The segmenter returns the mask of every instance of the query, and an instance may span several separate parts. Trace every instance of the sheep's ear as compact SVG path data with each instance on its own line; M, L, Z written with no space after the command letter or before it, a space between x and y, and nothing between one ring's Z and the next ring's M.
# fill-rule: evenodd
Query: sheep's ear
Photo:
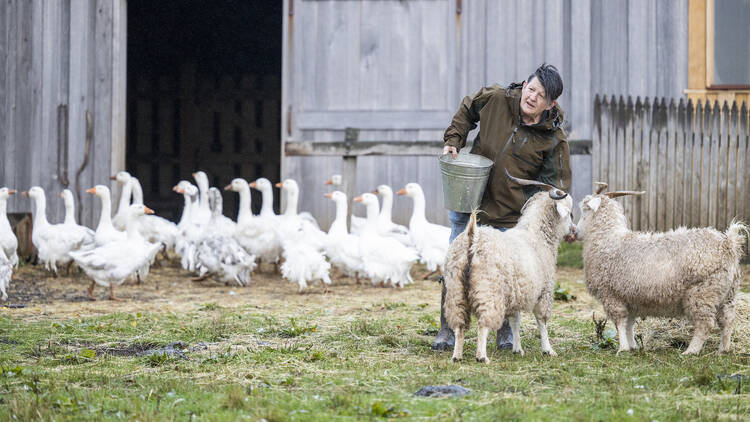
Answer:
M587 205L595 212L597 211L601 203L601 198L599 197L594 197L587 202Z
M559 213L560 217L564 217L569 214L569 211L558 201L556 204L556 208L558 213Z

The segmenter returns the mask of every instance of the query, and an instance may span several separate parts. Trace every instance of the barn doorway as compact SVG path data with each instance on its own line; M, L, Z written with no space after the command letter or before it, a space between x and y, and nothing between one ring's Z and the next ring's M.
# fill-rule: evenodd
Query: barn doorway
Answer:
M183 199L171 189L182 178L195 183L191 175L194 171L203 170L209 175L210 184L221 189L235 177L242 177L250 181L262 176L276 183L280 174L280 144L282 2L233 0L207 1L175 0L167 2L148 0L128 0L127 35L127 140L126 169L141 180L144 192L144 201L160 215L175 221L181 216ZM224 196L224 214L233 217L237 214L238 197L233 192L222 192ZM259 195L253 195L253 208L256 213L260 205ZM278 197L274 208L278 210Z

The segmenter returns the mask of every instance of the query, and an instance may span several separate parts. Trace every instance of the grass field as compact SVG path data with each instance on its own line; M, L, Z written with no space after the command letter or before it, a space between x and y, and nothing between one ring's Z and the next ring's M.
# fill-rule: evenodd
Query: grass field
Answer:
M525 357L491 348L489 366L466 359L460 364L450 362L450 352L433 352L429 347L439 325L439 285L433 280L419 281L401 290L358 285L348 278L337 278L328 294L318 285L303 294L296 294L296 287L273 275L255 274L255 283L246 289L211 282L192 283L184 272L172 265L154 269L151 278L141 286L126 284L116 292L127 301L116 303L105 300L107 291L97 288L98 302L85 301L86 276L49 278L36 267L22 267L11 285L9 305L25 303L26 307L0 309L0 420L268 420L339 420L384 418L426 420L743 420L750 416L750 276L743 280L732 354L718 355L718 329L713 332L700 357L680 356L689 341L692 327L677 320L647 320L636 324L636 333L646 350L615 356L617 341L610 322L598 336L591 316L604 317L600 307L584 290L579 250L568 248L561 253L558 298L549 327L552 344L560 356L553 358L542 355L533 316L525 314L521 332ZM468 396L450 398L426 398L413 395L422 386L456 384L472 391ZM465 356L474 356L476 328L468 332Z

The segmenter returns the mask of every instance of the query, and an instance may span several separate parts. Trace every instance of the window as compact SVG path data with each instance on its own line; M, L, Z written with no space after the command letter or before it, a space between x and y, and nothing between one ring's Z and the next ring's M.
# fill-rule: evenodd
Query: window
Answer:
M745 89L750 88L750 21L750 0L709 0L706 19L707 29L706 80L708 88L721 89Z

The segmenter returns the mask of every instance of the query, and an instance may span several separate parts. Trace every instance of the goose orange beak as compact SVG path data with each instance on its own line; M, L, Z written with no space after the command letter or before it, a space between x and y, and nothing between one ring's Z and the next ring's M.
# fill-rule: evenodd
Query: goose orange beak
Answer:
M96 189L93 187L88 189L87 188L86 192L91 194L95 194L96 193Z
M250 187L254 189L257 189L257 183L255 182L253 182L249 184L249 188Z
M175 192L178 192L179 188L179 187L180 186L176 185L171 189Z
M184 194L185 193L185 189L183 188L179 188L175 191L180 194Z
M22 194L22 196L28 197L29 195L28 196L28 191L23 191Z
M112 175L114 176L110 176L110 180L117 180L116 175Z
M224 189L226 191L231 190L232 187L231 184L229 184L225 186Z
M333 184L333 180L332 179L328 179L325 183L325 185L331 185Z
M376 189L371 192L372 193L376 195L380 194L379 193L377 189Z
M275 187L279 188L283 188L283 182L278 182L280 183L276 183L275 186Z
M154 214L154 211L151 209L147 207L144 207L145 213L148 214Z
M333 198L333 194L331 193L326 193L325 192L324 197L331 199Z
M363 200L362 196L359 196L353 199L355 200L353 201L361 203Z
M397 192L397 195L406 195L406 191L405 188L403 188Z
M193 172L195 173L192 173L192 177L195 178L197 174L197 172Z
M58 195L59 197L63 197L63 193L61 192L59 192Z
M13 189L9 189L8 192L9 195L12 195L17 193L17 191Z

